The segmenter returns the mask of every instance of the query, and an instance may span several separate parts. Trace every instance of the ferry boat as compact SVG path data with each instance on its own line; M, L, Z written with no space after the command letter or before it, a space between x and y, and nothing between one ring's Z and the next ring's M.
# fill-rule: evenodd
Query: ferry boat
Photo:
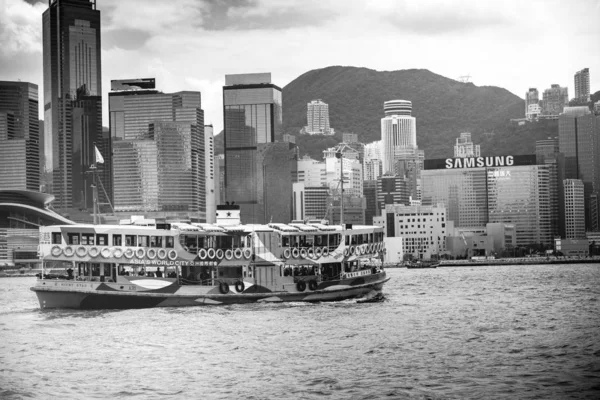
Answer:
M191 223L158 224L154 226L81 224L40 227L40 254L43 270L31 290L36 293L41 308L116 309L217 305L263 302L319 302L379 296L387 277L380 259L384 249L383 228L372 226L327 225L320 223L271 223L264 225L244 225L239 222L239 206L217 206L217 224ZM46 273L63 268L64 274Z

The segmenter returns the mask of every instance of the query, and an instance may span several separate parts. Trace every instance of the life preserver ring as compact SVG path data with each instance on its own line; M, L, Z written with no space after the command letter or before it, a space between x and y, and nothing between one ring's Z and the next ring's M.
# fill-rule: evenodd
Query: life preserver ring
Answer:
M226 294L230 291L229 286L226 282L221 282L219 285L219 290L222 294Z
M178 256L177 251L173 249L168 252L168 258L172 261L176 260Z
M104 247L101 251L100 253L103 258L107 258L111 257L112 253L112 252L108 247Z
M314 247L313 249L312 247L308 249L307 254L308 257L313 259L315 258L315 254Z
M349 255L354 255L356 251L356 247L354 246L350 246L349 251Z
M368 251L369 253L373 253L373 245L372 243L368 245Z
M62 248L60 246L56 245L52 247L51 252L52 256L56 257L60 256L62 252Z
M289 259L291 257L291 253L292 253L290 249L288 248L286 248L283 253L284 258Z
M243 292L245 290L245 286L244 282L240 280L235 283L235 288L237 292Z
M216 252L216 256L219 260L223 259L224 255L224 253L222 249L217 249Z
M97 247L91 247L88 251L88 255L91 257L95 258L96 257L100 254L100 252Z
M298 248L294 248L292 251L292 255L294 258L298 258L300 254L300 252Z
M113 253L113 257L117 258L121 258L123 255L123 249L118 247L114 249Z
M134 256L135 252L132 248L127 248L124 253L124 256L129 259L130 259Z
M74 252L74 250L71 246L67 246L63 251L63 254L68 257L69 257L73 256Z
M343 251L343 255L346 257L349 256L350 252L349 248L345 248Z
M306 288L306 282L303 280L299 280L297 284L297 290L301 292L303 292Z
M167 256L167 250L162 248L158 250L157 255L159 259L164 260Z
M155 249L151 248L150 250L149 248L146 254L149 259L155 259L157 255L157 251Z
M75 252L78 257L85 257L87 254L87 249L85 247L81 246L78 246Z
M203 248L198 251L198 257L203 260L207 258L208 254L207 250Z
M300 251L300 257L302 258L306 258L308 254L307 250L304 248L303 247Z
M243 256L243 252L241 248L236 248L233 252L235 258L237 259L241 259Z
M318 285L316 280L310 280L309 283L309 289L313 291L317 289Z
M315 258L320 258L322 254L322 249L321 247L318 247L314 248L314 254Z
M145 257L146 253L145 249L141 248L139 248L135 250L135 253L136 257L140 259Z
M322 256L325 257L329 256L329 248L327 247L323 247L322 250Z
M228 248L225 252L225 257L227 260L231 260L233 257L233 250L229 249Z
M252 255L252 250L250 248L246 248L245 250L244 248L243 254L245 259L250 259Z
M216 254L216 252L214 248L209 248L207 252L207 257L211 259L214 259Z

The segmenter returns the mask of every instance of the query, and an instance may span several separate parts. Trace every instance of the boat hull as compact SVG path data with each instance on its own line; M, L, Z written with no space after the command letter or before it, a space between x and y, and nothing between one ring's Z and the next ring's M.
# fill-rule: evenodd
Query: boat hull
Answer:
M156 290L141 290L137 287L99 283L79 283L75 281L39 280L35 286L30 289L36 293L42 309L66 308L73 309L132 309L162 307L181 307L276 302L315 302L338 301L355 298L370 297L380 293L387 278L385 272L335 281L320 282L314 290L307 288L303 291L291 290L272 291L262 287L254 285L241 292L232 289L229 293L223 294L219 292L219 288L214 286L180 286L175 284Z

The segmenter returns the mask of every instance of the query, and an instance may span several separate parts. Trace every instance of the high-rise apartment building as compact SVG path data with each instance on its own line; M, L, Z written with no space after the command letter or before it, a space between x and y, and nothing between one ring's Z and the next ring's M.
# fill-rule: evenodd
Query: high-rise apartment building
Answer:
M543 93L543 98L541 102L541 109L542 115L546 118L557 118L559 114L563 112L564 107L568 105L568 87L562 87L557 84L552 84L550 89L546 89Z
M565 205L565 239L585 239L585 217L584 184L580 179L567 179L563 181Z
M201 105L201 93L186 91L168 94L157 91L154 87L154 79L137 80L120 80L111 82L113 90L109 93L109 112L112 153L113 206L116 212L129 213L142 212L165 218L188 218L206 221L206 180L204 115ZM143 81L144 85L129 85L134 81Z
M460 137L456 139L456 143L454 147L454 158L480 157L480 145L474 145L471 139L471 133L465 132L460 134Z
M307 126L304 126L303 133L311 135L319 134L320 135L334 135L335 131L330 127L329 114L329 105L320 99L316 99L307 104Z
M54 208L64 210L75 207L92 209L93 201L91 185L93 181L92 175L86 173L94 161L94 143L98 145L102 142L101 59L100 11L96 10L96 0L50 0L49 7L43 14L43 64L44 86L44 172L50 177L46 185L49 192L55 195ZM101 152L108 154L102 147Z
M244 223L264 223L267 215L271 215L266 208L268 195L265 191L263 184L275 178L265 175L264 159L259 155L260 149L274 142L276 137L281 135L282 121L282 89L271 83L271 73L226 75L223 89L224 123L225 185L225 200L238 204L241 208L241 218ZM272 194L280 200L291 204L292 191L290 178L286 177L289 183L289 191ZM291 167L287 165L284 172L289 171Z
M38 85L26 82L20 82L0 81L0 189L40 191L40 165L38 101Z
M575 73L574 78L574 82L575 98L585 102L590 101L590 81L589 68L585 68Z

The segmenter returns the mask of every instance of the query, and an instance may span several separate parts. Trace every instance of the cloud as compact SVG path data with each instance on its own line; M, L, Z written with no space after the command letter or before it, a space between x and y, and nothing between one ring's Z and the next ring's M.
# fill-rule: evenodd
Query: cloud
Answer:
M1 61L4 62L6 57L22 53L41 53L42 49L42 25L41 16L46 7L43 3L37 3L33 5L19 0L0 0L0 54L2 57Z
M136 29L124 28L117 28L119 29L114 29L103 32L102 37L102 47L105 49L110 49L114 47L127 50L134 50L139 49L144 46L152 34L148 32Z

